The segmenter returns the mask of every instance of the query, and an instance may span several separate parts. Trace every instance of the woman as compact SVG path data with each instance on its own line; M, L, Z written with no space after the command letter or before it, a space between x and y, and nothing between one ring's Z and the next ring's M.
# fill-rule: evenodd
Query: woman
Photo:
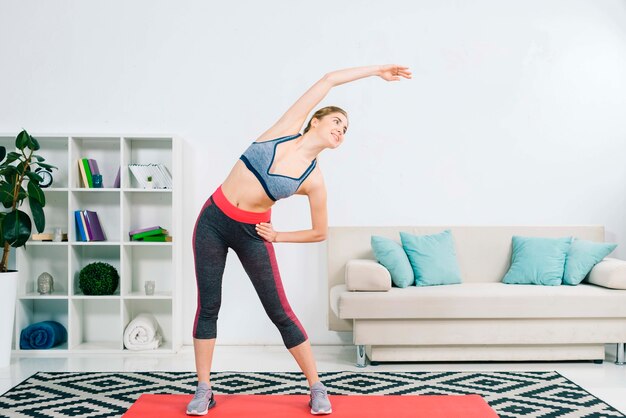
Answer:
M216 323L221 302L221 284L228 247L235 251L252 282L266 312L278 329L286 346L307 378L311 391L311 414L328 414L332 412L325 387L319 380L314 359L306 333L291 309L284 293L273 249L272 242L316 242L325 240L327 229L326 191L322 174L315 158L325 149L335 149L341 145L348 127L347 113L338 107L323 107L313 115L302 134L298 133L312 109L324 98L332 87L370 76L378 76L389 82L412 77L406 66L386 65L345 69L329 73L316 83L268 130L249 146L237 162L224 182L203 205L194 228L193 239L194 259L198 293L198 304L193 329L195 360L199 383L194 397L187 407L187 415L203 415L216 404L210 386L210 371L216 336ZM307 195L310 204L312 229L289 232L275 232L270 221L271 208L276 201L294 194Z

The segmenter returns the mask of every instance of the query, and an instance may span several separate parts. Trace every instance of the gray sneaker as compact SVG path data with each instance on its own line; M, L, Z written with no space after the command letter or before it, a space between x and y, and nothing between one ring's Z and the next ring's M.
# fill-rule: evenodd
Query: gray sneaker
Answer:
M331 404L329 400L326 387L320 382L318 382L311 386L311 392L309 405L311 408L311 414L316 415L323 415L332 413Z
M189 415L206 415L209 409L215 406L216 402L214 399L213 393L211 389L207 383L201 381L198 385L193 399L189 403L187 407L186 414Z

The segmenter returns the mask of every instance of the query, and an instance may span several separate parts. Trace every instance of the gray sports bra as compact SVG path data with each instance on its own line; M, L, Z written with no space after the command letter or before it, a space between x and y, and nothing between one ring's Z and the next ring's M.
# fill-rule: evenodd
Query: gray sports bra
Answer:
M298 138L300 134L290 136L282 137L267 141L261 142L253 142L240 157L246 166L257 178L260 182L269 198L275 201L293 195L315 167L316 163L316 159L314 159L304 173L298 178L291 177L278 174L272 174L268 172L272 166L276 152L276 148L278 144Z

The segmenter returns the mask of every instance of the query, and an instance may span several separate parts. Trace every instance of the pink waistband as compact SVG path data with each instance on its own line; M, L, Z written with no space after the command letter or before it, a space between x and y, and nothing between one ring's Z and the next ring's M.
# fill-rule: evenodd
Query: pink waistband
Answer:
M265 212L253 212L240 209L227 200L223 193L220 185L211 197L219 209L232 219L242 223L256 224L262 222L269 222L271 218L271 209Z

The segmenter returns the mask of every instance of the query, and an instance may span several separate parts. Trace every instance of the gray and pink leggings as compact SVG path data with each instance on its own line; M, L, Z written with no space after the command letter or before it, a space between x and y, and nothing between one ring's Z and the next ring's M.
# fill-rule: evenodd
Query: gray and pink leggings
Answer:
M222 280L228 249L232 248L238 256L256 291L266 312L281 334L284 344L288 349L296 346L307 340L307 334L293 312L287 300L282 284L272 243L266 241L256 233L255 224L262 222L270 222L271 210L263 213L244 211L231 204L225 197L220 186L202 207L194 228L193 237L194 260L198 294L196 314L193 329L193 337L197 339L216 339L216 324L221 303Z

